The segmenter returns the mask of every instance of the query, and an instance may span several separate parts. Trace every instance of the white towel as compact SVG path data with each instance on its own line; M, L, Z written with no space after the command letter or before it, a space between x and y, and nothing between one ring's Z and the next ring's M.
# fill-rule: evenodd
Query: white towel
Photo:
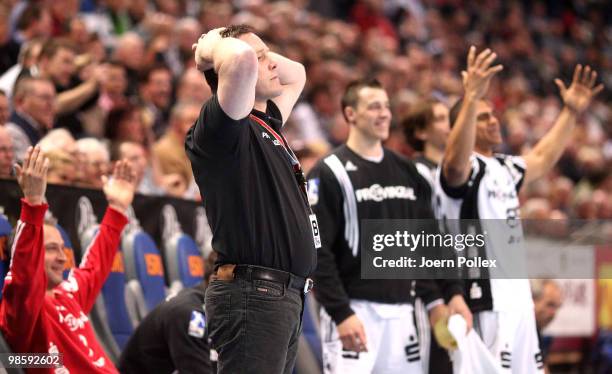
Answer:
M501 372L498 362L484 344L473 328L466 336L467 324L465 320L462 316L455 314L450 317L448 323L448 329L458 344L458 348L450 352L453 365L453 374L497 374Z

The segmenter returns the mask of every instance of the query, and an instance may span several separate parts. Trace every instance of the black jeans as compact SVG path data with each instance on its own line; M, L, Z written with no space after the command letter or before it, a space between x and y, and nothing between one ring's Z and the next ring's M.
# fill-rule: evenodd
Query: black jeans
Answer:
M205 308L208 332L212 347L218 352L218 374L227 374L251 373L256 374L291 374L296 360L299 339L302 326L301 320L303 308L303 293L279 283L259 280L248 281L239 279L229 281L213 280L206 289Z

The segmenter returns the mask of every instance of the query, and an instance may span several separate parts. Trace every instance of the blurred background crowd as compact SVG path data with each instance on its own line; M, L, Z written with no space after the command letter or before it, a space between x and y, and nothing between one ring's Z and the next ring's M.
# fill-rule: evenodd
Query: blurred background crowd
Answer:
M203 32L234 23L250 23L273 50L305 64L308 78L306 88L285 129L287 137L307 169L329 150L345 141L349 130L340 112L340 96L348 81L365 76L375 76L383 83L392 101L393 131L386 145L410 157L415 154L403 137L400 120L418 100L434 97L452 106L462 93L461 73L469 45L494 48L505 69L493 83L488 95L502 124L506 143L501 151L518 155L530 147L551 127L561 105L553 79L558 77L569 83L576 62L592 65L607 88L585 115L581 116L570 146L551 175L522 192L524 218L612 218L612 46L611 3L604 0L545 1L457 0L148 0L6 0L0 3L0 136L0 176L9 176L11 163L22 158L28 145L40 142L51 158L50 182L100 189L100 175L108 172L110 163L125 156L138 166L139 193L200 199L183 148L183 139L210 93L201 73L195 70L191 46Z

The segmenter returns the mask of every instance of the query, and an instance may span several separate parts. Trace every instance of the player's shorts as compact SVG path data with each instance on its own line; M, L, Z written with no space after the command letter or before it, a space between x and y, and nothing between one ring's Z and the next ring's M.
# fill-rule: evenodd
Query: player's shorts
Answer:
M508 311L487 311L476 313L474 317L474 328L491 353L500 363L501 373L527 374L536 373L543 373L543 359L537 336L535 317L533 308L528 308L524 310Z
M414 321L413 306L409 304L386 304L357 300L353 300L350 305L364 326L366 335L368 352L361 352L343 351L342 346L335 324L323 309L321 313L321 337L322 337L324 373L329 374L368 374L372 373L391 374L422 374L418 336Z
M421 359L424 374L453 374L452 364L447 350L439 346L432 333L429 318L429 314L425 305L420 298L415 298L415 320L419 338L420 345Z

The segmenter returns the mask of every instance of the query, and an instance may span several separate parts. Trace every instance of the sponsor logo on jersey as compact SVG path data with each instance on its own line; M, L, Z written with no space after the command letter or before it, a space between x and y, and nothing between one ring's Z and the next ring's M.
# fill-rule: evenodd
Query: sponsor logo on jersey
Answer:
M265 138L269 139L270 137L268 133L266 132L262 132L261 135L262 133L262 138L267 139Z
M359 189L355 191L356 198L358 202L367 201L371 201L380 202L387 199L399 199L416 200L413 188L402 186L387 186L383 187L378 184L375 184L370 187Z
M192 310L191 316L188 328L188 335L198 338L202 338L204 336L205 324L205 318L203 313L195 310Z
M349 159L345 165L345 170L348 171L357 171L358 169L356 165L354 165Z
M319 182L320 182L319 178L315 178L308 180L307 186L308 196L308 197L310 205L315 205L318 203L319 197Z

